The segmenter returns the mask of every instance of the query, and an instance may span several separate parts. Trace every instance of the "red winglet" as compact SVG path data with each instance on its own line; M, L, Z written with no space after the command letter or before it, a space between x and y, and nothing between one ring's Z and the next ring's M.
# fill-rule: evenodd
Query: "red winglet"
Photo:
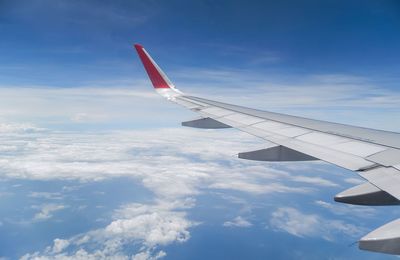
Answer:
M166 76L142 46L138 44L135 44L134 46L141 60L150 79L155 89L156 88L170 88L172 84L170 82Z

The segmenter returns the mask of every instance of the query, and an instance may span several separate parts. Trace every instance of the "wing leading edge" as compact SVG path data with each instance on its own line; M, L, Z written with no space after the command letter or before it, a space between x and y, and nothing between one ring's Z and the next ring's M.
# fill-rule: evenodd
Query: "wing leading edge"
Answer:
M400 203L400 134L396 133L322 121L253 109L186 95L177 89L160 68L141 45L135 45L136 50L155 89L159 94L171 101L199 114L202 118L183 123L184 126L215 129L232 127L273 143L275 145L266 149L238 154L239 158L266 161L302 161L319 159L356 172L368 182L336 195L335 200L339 202L362 205L396 205ZM359 249L392 254L400 254L400 218L379 228L359 240Z

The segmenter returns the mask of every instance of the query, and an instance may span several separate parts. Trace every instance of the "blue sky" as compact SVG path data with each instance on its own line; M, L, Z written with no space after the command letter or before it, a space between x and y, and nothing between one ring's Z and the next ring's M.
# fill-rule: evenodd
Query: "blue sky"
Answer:
M393 257L360 251L351 244L368 232L398 217L398 207L357 207L333 203L332 196L362 181L355 174L323 163L273 164L237 160L234 154L263 147L261 140L233 131L204 131L180 128L180 122L196 117L191 113L168 103L154 93L132 45L142 43L179 89L188 93L257 108L395 131L400 131L399 87L400 5L395 1L85 1L50 0L20 1L2 0L0 4L0 250L0 259L114 258L119 259L219 259L223 258L262 259L380 259Z
M177 87L190 93L222 99L244 105L290 113L299 113L299 105L312 111L302 111L301 115L392 130L399 129L398 96L398 67L400 37L397 32L400 26L399 5L394 1L328 1L321 3L317 1L264 1L245 3L238 1L170 1L166 3L159 1L39 1L2 1L0 30L2 37L0 52L0 84L7 89L7 96L14 88L12 95L21 97L20 88L53 90L60 89L69 93L51 95L43 102L52 102L56 104L46 104L39 112L36 100L19 99L24 105L18 108L30 107L13 115L11 121L31 121L54 127L105 128L114 125L119 128L157 126L158 120L175 127L170 119L176 116L166 118L151 114L148 121L139 125L131 121L132 115L120 116L130 110L150 112L148 106L135 105L127 99L112 103L116 99L108 98L110 93L116 90L120 94L129 90L131 95L149 95L148 80L132 46L133 42L143 44L165 70ZM93 97L97 94L106 99L89 106L75 98L65 103L61 101L76 93ZM76 125L68 119L79 118L79 114L95 117L90 123ZM2 107L3 111L15 110L15 100ZM100 120L101 115L115 109L112 115L104 116L113 121ZM60 107L47 116L47 107L56 105ZM33 95L30 90L23 90L30 99ZM96 88L96 93L92 92L86 88ZM66 113L55 113L63 109Z

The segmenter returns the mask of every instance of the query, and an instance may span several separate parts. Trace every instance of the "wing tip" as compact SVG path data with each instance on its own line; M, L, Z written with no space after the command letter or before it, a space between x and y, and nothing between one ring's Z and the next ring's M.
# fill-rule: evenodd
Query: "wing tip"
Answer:
M139 57L155 89L168 89L173 88L173 85L166 76L161 69L155 62L147 52L141 44L136 43L134 46Z
M135 43L134 46L136 49L143 49L144 48L141 44Z

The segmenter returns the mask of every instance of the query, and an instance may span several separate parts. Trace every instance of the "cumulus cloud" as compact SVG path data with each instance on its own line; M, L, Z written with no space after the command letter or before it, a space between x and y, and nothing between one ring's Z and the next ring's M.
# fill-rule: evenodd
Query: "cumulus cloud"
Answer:
M70 243L68 240L60 239L58 239L58 238L54 240L54 244L52 250L53 253L59 253L68 247Z
M307 214L302 212L295 208L287 207L280 207L271 214L271 218L268 226L277 231L284 231L298 237L320 237L326 240L333 240L339 234L354 237L358 237L365 233L365 229L351 224L348 224L340 220L336 220L326 219L316 214Z
M231 221L228 221L224 222L223 226L228 227L251 227L252 225L252 223L240 216L239 216L235 218Z
M144 244L150 247L158 245L165 245L175 241L180 242L184 242L189 239L190 235L187 229L195 224L185 219L185 213L171 210L170 205L159 204L154 206L135 204L123 206L125 207L117 212L118 219L109 224L104 231L115 236L122 237L126 237L130 239L143 240Z
M158 259L167 255L163 250L156 249L157 247L167 245L173 243L181 243L187 241L190 236L188 229L197 223L187 220L185 212L180 211L178 205L187 206L185 202L177 202L173 203L160 201L155 205L139 204L129 204L121 206L114 214L114 220L105 227L87 232L73 237L69 239L55 239L52 246L47 247L43 252L38 251L33 253L24 255L21 259L126 259ZM134 245L140 243L138 252L132 255L124 252L124 246L129 244Z

